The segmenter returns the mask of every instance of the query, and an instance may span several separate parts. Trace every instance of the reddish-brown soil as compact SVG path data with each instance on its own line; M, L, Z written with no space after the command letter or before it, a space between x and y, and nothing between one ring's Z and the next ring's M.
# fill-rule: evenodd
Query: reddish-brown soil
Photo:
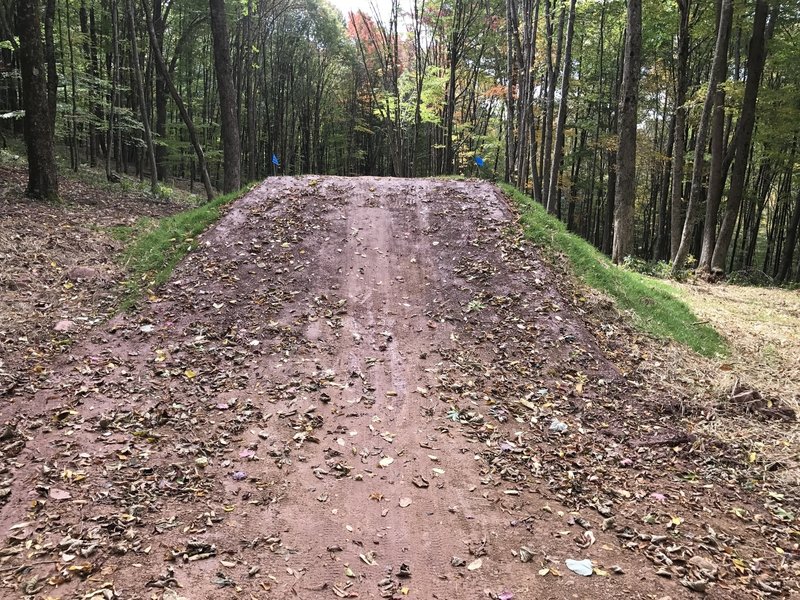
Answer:
M132 226L139 218L160 217L178 210L178 206L152 202L139 193L110 193L82 182L63 178L60 185L62 204L47 204L33 201L24 197L27 169L0 165L0 326L0 399L14 391L32 391L47 378L47 363L52 356L67 350L73 338L108 319L117 310L121 289L119 283L127 274L117 258L123 244L111 235L112 228Z
M138 312L119 316L91 330L50 366L50 376L38 391L15 390L2 404L3 497L1 501L0 596L11 598L397 598L442 599L685 598L705 591L711 598L740 598L797 591L796 530L792 522L760 505L723 469L711 464L716 448L688 434L651 394L632 383L608 360L562 282L522 237L513 212L494 186L480 182L311 177L271 179L239 201L176 270L170 282ZM583 578L567 569L565 559L592 559L595 574Z

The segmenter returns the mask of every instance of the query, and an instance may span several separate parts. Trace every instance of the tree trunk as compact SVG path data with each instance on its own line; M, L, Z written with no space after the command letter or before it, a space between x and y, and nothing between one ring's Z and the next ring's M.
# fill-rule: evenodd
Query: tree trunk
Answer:
M726 209L715 246L711 263L711 271L723 272L743 194L749 154L755 123L756 102L766 59L766 40L771 36L778 14L779 4L775 4L770 20L768 33L766 24L769 8L767 0L757 0L754 21L747 62L747 78L735 143L735 157L731 175L730 189Z
M241 186L241 150L235 91L232 77L230 53L224 0L210 0L211 30L213 42L214 62L220 102L221 124L221 133L223 149L224 169L223 192L228 193L238 190Z
M786 232L786 238L781 259L779 268L776 279L778 283L784 283L791 275L792 263L795 250L800 232L800 191L798 191L795 201L791 220Z
M709 176L708 197L707 197L702 246L698 269L706 272L710 271L711 260L716 239L719 209L724 186L723 164L724 144L724 127L725 113L724 109L725 91L719 88L716 93L711 130L711 163Z
M17 29L19 37L19 52L25 114L24 121L24 132L29 168L29 176L26 194L34 198L53 201L58 200L58 182L55 158L51 111L48 97L44 50L42 46L40 9L38 0L17 0Z
M118 18L117 0L110 0L110 10L112 34L110 74L111 78L110 106L108 116L107 146L106 161L106 175L108 182L118 178L112 172L112 156L115 147L114 136L115 112L117 101L117 88L119 77L119 61ZM117 153L117 165L119 162L119 153Z
M208 200L213 199L214 193L208 173L204 152L198 138L194 124L170 75L163 57L156 44L156 38L147 0L142 0L145 11L145 19L151 44L153 57L157 68L160 72L169 90L189 133L190 140L198 159L198 165Z
M636 189L636 145L638 100L642 41L641 0L628 0L627 25L619 126L619 143L617 155L616 175L617 179L615 196L614 229L612 260L619 265L633 250L633 223Z
M132 0L126 0L129 25L129 33L131 45L131 60L134 79L137 90L140 113L144 129L147 155L149 160L151 172L150 175L151 191L154 196L158 194L158 186L157 169L146 101L139 58L136 31L136 19L135 12Z
M55 54L54 37L54 21L56 8L55 4L55 0L46 0L44 28L45 30L45 55L47 66L47 80L48 102L50 117L50 127L54 135L55 130L58 80Z
M556 200L559 188L559 178L563 157L563 150L565 138L565 129L567 117L569 85L571 74L572 59L571 55L574 30L576 0L571 0L570 5L566 40L564 52L564 61L561 90L561 94L555 138L554 155L552 161L548 190L547 211L554 215L556 211Z
M711 74L707 93L696 136L692 177L692 181L686 215L682 232L681 242L673 262L672 271L673 275L677 274L685 267L685 263L690 251L700 202L703 183L704 161L708 136L709 124L716 95L717 87L724 77L727 64L728 44L730 34L733 9L733 0L722 0L718 24L718 31Z
M670 259L674 259L679 249L682 231L683 213L683 199L686 141L686 125L688 113L688 109L685 105L688 86L688 66L690 35L689 30L690 6L692 0L677 0L680 12L680 20L678 42L678 60L675 111L674 117L675 123L675 134L673 150L670 238Z
M560 12L555 63L552 57L552 39L553 35L552 22L552 15L549 1L546 1L546 11L549 20L548 29L548 78L546 108L543 129L543 152L544 160L542 172L543 187L542 196L543 201L547 202L550 196L549 188L552 158L553 132L553 118L557 73L557 69L560 62L563 40L563 30L565 15L563 8Z
M160 70L156 68L155 89L155 132L157 137L155 151L158 179L164 181L167 177L167 149L166 142L167 132L166 128L167 120L167 102L168 92L166 84ZM164 37L166 26L166 21L164 13L162 0L154 0L153 7L153 21L158 47L163 57L164 47Z

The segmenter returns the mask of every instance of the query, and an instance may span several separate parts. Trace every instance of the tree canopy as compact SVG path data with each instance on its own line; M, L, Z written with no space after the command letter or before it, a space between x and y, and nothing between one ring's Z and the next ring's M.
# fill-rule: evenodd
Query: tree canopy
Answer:
M579 234L622 263L675 261L673 272L696 265L708 273L762 274L781 282L800 281L800 186L797 151L800 122L800 1L794 0L384 0L377 11L343 15L324 0L125 0L0 0L0 141L11 144L27 127L30 168L52 161L39 145L49 140L64 169L104 167L110 180L127 171L153 180L153 189L179 181L205 183L207 195L271 175L304 173L411 176L464 175L507 180L536 198ZM628 52L632 6L641 13L640 43ZM38 169L31 195L48 182L48 170ZM24 114L50 114L46 123Z

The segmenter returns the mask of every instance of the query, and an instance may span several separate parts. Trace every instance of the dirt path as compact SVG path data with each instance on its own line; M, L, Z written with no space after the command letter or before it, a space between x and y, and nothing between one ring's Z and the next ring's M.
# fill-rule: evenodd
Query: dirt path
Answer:
M2 407L6 497L0 514L2 598L402 598L439 599L684 598L702 589L718 599L790 591L792 567L770 550L787 539L771 533L768 542L727 512L727 502L742 501L737 490L709 483L683 484L667 472L688 468L692 438L647 412L647 400L629 392L531 247L522 241L511 210L493 187L486 183L387 179L273 178L237 203L176 271L170 283L137 314L119 317L91 333L54 367L47 388ZM594 576L580 577L565 567L565 559L592 559Z

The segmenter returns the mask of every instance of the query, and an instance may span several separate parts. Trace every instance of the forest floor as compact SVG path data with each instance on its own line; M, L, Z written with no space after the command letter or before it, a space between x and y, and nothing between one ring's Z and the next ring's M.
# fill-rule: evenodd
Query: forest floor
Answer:
M780 465L766 473L761 458L707 429L723 409L695 397L690 370L684 386L670 374L689 353L635 334L603 300L590 297L524 239L515 211L495 187L483 182L357 178L272 178L235 203L169 280L136 311L112 315L123 274L108 228L171 209L122 199L93 203L85 192L63 206L44 209L11 197L0 198L0 253L4 262L3 295L17 308L1 314L0 438L0 574L3 598L368 598L507 599L628 598L747 598L800 592L798 501ZM765 428L791 428L766 388L763 403L752 394L725 401ZM738 367L730 363L703 363L733 374Z

